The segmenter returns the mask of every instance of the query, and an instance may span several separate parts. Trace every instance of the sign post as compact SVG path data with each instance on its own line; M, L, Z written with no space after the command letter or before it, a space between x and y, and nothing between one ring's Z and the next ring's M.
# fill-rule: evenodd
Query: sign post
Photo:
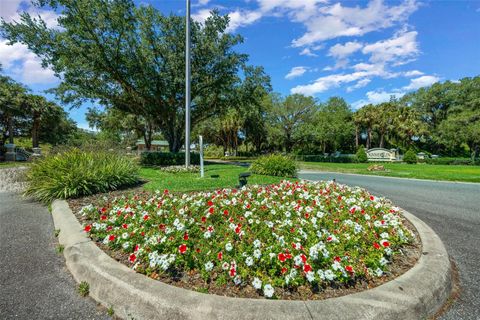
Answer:
M200 157L200 168L201 178L205 177L204 176L204 163L203 146L203 136L200 135L199 137L199 141Z

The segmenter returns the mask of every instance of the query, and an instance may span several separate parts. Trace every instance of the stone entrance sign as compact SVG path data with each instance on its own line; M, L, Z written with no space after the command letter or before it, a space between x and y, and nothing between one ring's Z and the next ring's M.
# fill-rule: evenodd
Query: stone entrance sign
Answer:
M382 148L373 148L366 151L367 155L368 161L398 161L399 157L397 149L390 149L390 150Z

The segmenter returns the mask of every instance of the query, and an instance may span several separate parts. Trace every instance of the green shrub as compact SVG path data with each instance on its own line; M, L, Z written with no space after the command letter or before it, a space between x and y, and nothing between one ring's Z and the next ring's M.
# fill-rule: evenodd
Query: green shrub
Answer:
M357 162L362 163L366 163L368 160L367 154L363 145L361 145L358 149L356 153L356 158Z
M41 159L32 163L31 167L26 176L27 180L27 187L25 194L33 197L41 201L48 202L56 198L64 199L69 198L76 197L115 190L125 186L132 185L139 181L138 170L138 166L132 159L110 152L88 152L77 149L72 149L63 153Z
M409 149L404 155L403 160L403 162L410 164L416 164L418 159L417 158L416 154L413 150Z
M357 162L356 157L357 156L347 155L334 156L314 155L296 155L295 158L297 161L314 162L338 163L353 163Z
M185 164L185 153L177 153L155 152L142 152L140 160L142 165L153 166L166 166L181 165ZM200 158L199 154L191 153L190 158L192 164L196 165L200 164Z
M441 157L437 158L428 158L424 160L426 164L441 165L480 165L480 159L478 159L473 162L471 158L466 158L446 157Z
M297 172L297 165L295 161L291 158L286 156L275 154L270 154L272 155L263 156L255 160L250 167L250 170L254 173L264 175L278 176L287 177L292 177L296 176Z

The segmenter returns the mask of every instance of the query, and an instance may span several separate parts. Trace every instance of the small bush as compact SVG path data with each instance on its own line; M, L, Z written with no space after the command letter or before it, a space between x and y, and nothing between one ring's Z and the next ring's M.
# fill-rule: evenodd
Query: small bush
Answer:
M78 289L79 294L83 297L84 297L88 296L89 292L89 283L85 281L82 281L78 286L77 291Z
M368 160L367 154L363 145L361 145L358 149L356 153L356 158L359 163L366 163Z
M25 194L44 202L49 202L56 198L64 199L94 194L118 189L122 187L135 184L139 181L138 172L138 165L131 159L113 153L105 152L85 152L78 149L72 149L61 154L57 154L34 162L26 175L28 185Z
M142 152L140 161L142 165L153 166L169 166L180 165L185 164L185 153L178 153L156 152ZM200 154L191 153L190 158L192 164L196 165L200 164Z
M249 169L254 173L264 175L278 176L287 177L292 177L296 176L297 172L297 166L295 160L289 157L281 155L275 154L263 156L254 161Z
M412 150L410 149L405 153L403 158L403 162L410 164L416 164L418 159L417 158L416 153Z
M441 165L480 165L480 159L478 159L473 162L471 158L465 158L445 157L442 157L438 158L428 158L424 160L426 164Z

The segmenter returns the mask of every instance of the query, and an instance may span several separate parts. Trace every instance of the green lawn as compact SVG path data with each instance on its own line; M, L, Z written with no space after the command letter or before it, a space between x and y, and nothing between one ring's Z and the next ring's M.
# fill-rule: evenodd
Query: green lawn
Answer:
M453 181L476 182L480 182L480 166L445 165L412 164L414 165L398 163L382 163L387 170L383 172L371 172L366 169L373 163L326 163L300 162L300 168L308 170L315 170L331 172L352 173L359 174L376 175L407 178Z
M233 165L219 164L205 165L205 178L200 178L200 173L166 173L154 168L141 168L140 173L141 177L149 182L143 186L147 190L162 190L167 189L171 191L180 191L185 192L189 191L204 190L223 188L232 188L238 186L238 176L240 173L247 172L248 168ZM287 178L257 175L252 174L248 179L248 184L269 184L276 183ZM219 178L212 178L211 175L219 175Z

